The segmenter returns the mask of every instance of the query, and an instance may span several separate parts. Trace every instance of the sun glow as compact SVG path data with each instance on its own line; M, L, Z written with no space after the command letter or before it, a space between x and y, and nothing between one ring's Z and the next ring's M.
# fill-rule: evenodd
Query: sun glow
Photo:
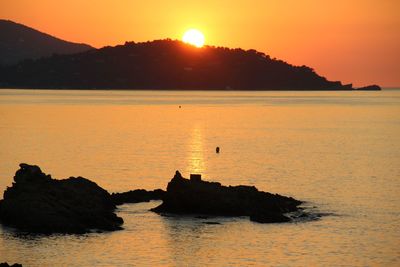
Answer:
M196 29L191 29L187 31L186 31L184 35L183 36L182 41L189 44L193 45L200 48L201 47L203 46L205 42L205 38L203 34L203 33Z

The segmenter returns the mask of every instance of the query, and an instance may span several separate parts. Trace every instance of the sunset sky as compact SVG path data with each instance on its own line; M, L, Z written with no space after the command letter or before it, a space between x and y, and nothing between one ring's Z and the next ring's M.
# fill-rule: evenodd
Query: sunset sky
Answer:
M178 0L137 1L133 0L96 0L91 1L73 0L0 0L0 18L12 20L69 41L87 43L95 47L122 44L126 41L143 41L168 38L179 39L188 28L196 28L202 31L206 38L206 44L234 48L255 49L295 65L308 65L330 80L340 80L345 83L353 83L356 87L375 83L385 87L400 87L400 0L342 0L332 1L310 0L270 0L204 0L200 1Z

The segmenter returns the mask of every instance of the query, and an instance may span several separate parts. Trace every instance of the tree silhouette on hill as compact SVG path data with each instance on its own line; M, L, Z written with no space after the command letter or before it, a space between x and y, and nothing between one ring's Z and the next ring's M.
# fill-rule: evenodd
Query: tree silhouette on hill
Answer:
M280 60L272 59L267 55L255 50L231 49L223 47L206 46L201 49L176 40L165 39L140 43L130 42L113 47L105 47L71 55L54 55L50 57L36 60L26 60L14 66L4 67L0 72L0 86L12 88L99 89L167 89L198 90L342 90L351 90L353 86L331 81L316 74L314 70L305 66L294 66Z

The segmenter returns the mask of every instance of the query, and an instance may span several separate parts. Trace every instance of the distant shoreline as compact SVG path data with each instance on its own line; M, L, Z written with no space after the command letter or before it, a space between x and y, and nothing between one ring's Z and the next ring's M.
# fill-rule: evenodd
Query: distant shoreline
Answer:
M55 55L35 60L25 60L16 65L0 68L0 87L15 88L38 89L104 90L121 89L128 90L163 90L218 91L341 91L364 90L382 90L378 85L371 85L354 89L352 83L344 84L339 81L331 81L317 74L314 69L304 65L296 66L270 56L258 51L207 46L200 50L177 40L166 39L142 43L128 42L123 45L98 49L70 55Z

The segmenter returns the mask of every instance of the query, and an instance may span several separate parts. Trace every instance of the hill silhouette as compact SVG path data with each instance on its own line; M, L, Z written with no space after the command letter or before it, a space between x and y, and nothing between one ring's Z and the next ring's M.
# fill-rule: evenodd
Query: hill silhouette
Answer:
M91 46L84 44L80 44L69 42L62 40L20 24L7 20L0 20L0 64L5 65L10 65L15 64L25 59L37 59L37 58L50 56L55 53L60 54L72 54L93 49Z
M71 55L54 55L50 57L36 60L27 60L15 66L4 68L0 73L0 87L7 88L43 88L66 89L159 89L196 90L341 90L353 90L352 85L344 85L340 82L332 82L316 74L314 70L306 66L294 66L280 60L273 59L263 53L252 50L235 49L207 46L200 49L179 41L167 39L141 43L128 42L123 45L98 49Z

